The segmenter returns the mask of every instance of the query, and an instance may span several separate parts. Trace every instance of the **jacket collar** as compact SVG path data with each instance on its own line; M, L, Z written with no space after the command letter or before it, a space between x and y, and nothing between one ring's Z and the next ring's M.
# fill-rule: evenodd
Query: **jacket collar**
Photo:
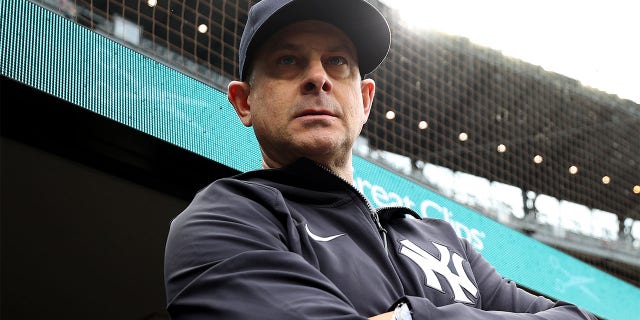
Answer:
M310 159L303 157L290 164L281 168L269 169L260 169L251 171L235 176L236 179L260 182L270 181L266 184L283 184L298 188L309 189L319 191L329 191L337 188L342 189L346 186L350 186L350 184L338 176L329 169Z

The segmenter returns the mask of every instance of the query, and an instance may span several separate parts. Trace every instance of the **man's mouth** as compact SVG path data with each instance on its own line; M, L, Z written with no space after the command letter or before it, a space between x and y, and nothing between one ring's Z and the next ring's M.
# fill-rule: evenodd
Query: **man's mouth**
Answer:
M331 112L327 110L319 109L308 109L299 113L296 117L313 116L330 116L335 117L335 115Z

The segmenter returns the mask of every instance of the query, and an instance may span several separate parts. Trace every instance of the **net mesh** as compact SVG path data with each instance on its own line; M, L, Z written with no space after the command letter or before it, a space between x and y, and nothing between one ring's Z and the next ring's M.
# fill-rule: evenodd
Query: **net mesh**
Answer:
M391 167L398 167L398 159L385 156L391 153L408 162L401 172L445 194L449 192L423 174L431 165L518 187L522 190L524 216L516 227L526 231L527 217L535 217L538 212L533 200L540 194L579 204L615 215L618 225L614 236L600 237L571 230L564 236L585 246L603 247L640 260L640 190L633 191L640 185L640 105L582 85L577 81L471 43L467 39L414 29L402 24L398 14L377 1L371 0L388 18L393 33L392 48L387 59L371 76L377 83L375 107L362 133L363 156ZM102 0L33 0L85 26L221 90L225 90L229 80L239 78L236 50L252 0L170 0L166 1ZM638 264L621 263L577 250L561 249L582 260L636 285L640 284ZM465 203L492 218L496 210L472 203ZM576 174L568 172L573 165L578 169Z

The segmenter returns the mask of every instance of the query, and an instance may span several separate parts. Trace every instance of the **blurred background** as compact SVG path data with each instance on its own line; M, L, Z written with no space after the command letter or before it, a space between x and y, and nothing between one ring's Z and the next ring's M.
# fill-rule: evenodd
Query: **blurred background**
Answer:
M617 1L600 5L600 16L613 17L620 29L618 33L581 35L571 16L592 17L592 25L605 25L596 15L580 9L593 8L587 4L564 8L549 2L533 2L526 8L503 2L455 1L446 6L433 1L369 1L388 17L392 33L392 47L386 62L370 76L377 81L375 108L354 150L356 154L462 204L506 226L542 242L637 287L640 283L640 126L638 51L640 29L629 8L616 7ZM91 190L37 189L37 181L28 187L29 197L17 193L26 173L34 176L31 182L59 172L50 181L98 181L105 171L116 176L117 182L101 183L112 191L93 191L115 195L128 188L151 187L149 205L127 210L143 211L158 208L164 218L152 223L161 232L140 234L138 227L152 222L144 217L112 216L125 201L116 196L105 210L106 221L84 221L80 212L72 221L120 230L123 249L135 238L141 249L151 241L157 249L146 258L137 251L130 258L139 263L136 268L124 264L113 268L129 270L130 281L146 277L147 260L160 264L167 221L183 207L197 189L217 177L230 175L237 171L155 141L151 149L149 140L124 128L114 127L91 115L49 114L45 106L65 104L3 78L2 96L3 270L3 313L8 307L27 308L29 289L20 285L48 280L36 263L56 256L34 258L20 278L9 276L25 266L18 264L5 266L25 254L18 244L31 236L10 228L11 224L30 228L32 234L51 234L56 231L37 229L28 215L8 214L32 205L28 212L46 212L53 203L36 203L39 195L68 200ZM40 6L224 93L228 81L238 78L236 49L251 0L147 0L32 0ZM31 97L48 116L27 126L12 121L25 116L20 110L6 108L17 97ZM164 319L162 290L138 310L128 313L130 319ZM622 62L624 72L609 79L608 70L585 57L591 50L578 44L588 42L606 49L595 53L606 62ZM75 130L56 128L47 120L67 118L80 116L87 132L105 131L79 139ZM51 158L53 170L39 172L24 159ZM577 47L571 59L558 62L533 57L533 51L552 58ZM533 17L534 31L518 31L518 21ZM61 169L69 161L89 167L73 174ZM71 199L62 211L75 212L84 202ZM68 302L73 305L73 295L91 287L89 278L87 286L70 290ZM154 270L152 286L161 285L161 270ZM488 39L497 32L504 31L505 40ZM516 50L499 43L530 45ZM577 69L568 69L570 60L581 60ZM159 164L144 163L159 156L165 159ZM114 294L127 291L127 287L109 288ZM564 40L551 40L552 33L564 35ZM613 50L613 43L632 44ZM595 69L596 78L586 75L589 68ZM161 181L152 177L159 172L166 177ZM154 193L171 194L168 199ZM615 77L624 81L616 87ZM543 39L548 45L534 45ZM550 24L560 19L560 27ZM64 280L55 286L69 285Z

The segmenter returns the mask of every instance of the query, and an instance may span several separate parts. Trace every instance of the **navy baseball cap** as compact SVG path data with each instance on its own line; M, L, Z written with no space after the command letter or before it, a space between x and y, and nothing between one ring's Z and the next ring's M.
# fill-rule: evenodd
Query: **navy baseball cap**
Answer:
M304 20L320 20L334 25L346 33L356 47L360 72L363 77L372 72L383 62L390 48L391 36L389 26L384 16L372 5L364 0L261 0L250 9L240 43L239 52L239 68L241 80L246 81L253 55L270 36L280 29L292 23Z

